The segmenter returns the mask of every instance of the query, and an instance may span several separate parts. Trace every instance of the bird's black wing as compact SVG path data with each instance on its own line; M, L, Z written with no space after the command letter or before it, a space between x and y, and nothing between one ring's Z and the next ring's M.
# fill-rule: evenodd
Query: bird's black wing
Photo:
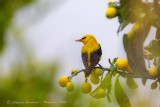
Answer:
M88 69L89 74L90 73L98 63L102 54L101 46L99 47L101 48L96 51L90 54L90 60L91 64L89 68L88 63L88 57L87 53L82 53L82 60L84 65L86 69Z
M88 54L86 53L82 53L82 60L84 65L86 69L89 69L88 64Z
M100 60L100 58L102 54L101 46L100 49L99 49L96 51L92 53L91 52L90 59L91 64L90 68L93 69L94 69L94 68L98 63Z

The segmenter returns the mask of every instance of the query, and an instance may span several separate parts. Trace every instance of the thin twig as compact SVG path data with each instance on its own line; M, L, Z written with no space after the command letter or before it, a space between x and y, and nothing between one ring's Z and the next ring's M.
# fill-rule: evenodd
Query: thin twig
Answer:
M134 73L130 73L125 71L115 70L114 70L110 68L105 68L99 64L98 63L99 67L94 67L97 68L98 68L102 70L103 72L102 76L104 73L104 71L113 72L115 72L125 78L143 78L150 79L158 81L158 77L153 77L147 76L149 77L142 77ZM86 70L87 69L83 69L81 70L77 70L75 73L68 77L70 81L74 76L75 76L79 74L81 72L85 72Z

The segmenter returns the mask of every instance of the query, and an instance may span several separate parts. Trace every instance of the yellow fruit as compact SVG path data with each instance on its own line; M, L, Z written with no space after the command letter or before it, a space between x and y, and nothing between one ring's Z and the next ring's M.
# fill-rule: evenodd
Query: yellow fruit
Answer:
M81 89L83 93L90 93L92 88L91 84L88 82L86 82L82 84Z
M94 76L99 76L103 74L103 71L100 69L99 68L95 68L92 72L92 74L96 75Z
M112 7L114 3L112 0L108 3L110 8L111 7Z
M90 76L90 81L94 84L98 84L100 80L99 78L100 77L93 74Z
M137 32L135 31L138 31L140 29L140 25L138 23L134 23L133 25L133 29L132 27L133 31Z
M116 63L116 65L117 69L122 70L126 69L128 66L128 62L124 59L119 59Z
M97 93L98 97L103 98L106 96L106 91L104 89L100 88Z
M67 76L63 76L58 80L60 81L58 81L60 86L63 87L65 87L67 84L69 80Z
M145 56L146 59L152 60L154 57L150 51L146 50L145 49L145 54L148 54L150 56Z
M158 75L158 71L156 67L152 67L148 69L150 70L148 71L150 75L150 76L155 77Z
M112 0L108 2L110 3L108 4L113 4L114 2Z
M128 38L132 38L135 32L132 30L130 32L129 30L128 37Z
M74 90L74 86L72 82L68 82L66 86L66 88L68 92L72 92Z
M150 51L146 50L145 49L145 53L148 54L152 54Z
M76 69L72 69L71 73L74 74L76 71Z
M109 18L113 18L117 16L117 11L115 7L109 7L106 12L106 17Z

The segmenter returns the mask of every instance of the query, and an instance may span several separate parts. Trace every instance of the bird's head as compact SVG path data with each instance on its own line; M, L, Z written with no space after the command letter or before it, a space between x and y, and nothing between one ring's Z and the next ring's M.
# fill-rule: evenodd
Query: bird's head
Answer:
M75 40L78 42L83 42L81 43L86 44L88 41L93 40L91 41L96 41L96 38L92 35L86 34L88 35L83 36L81 39Z

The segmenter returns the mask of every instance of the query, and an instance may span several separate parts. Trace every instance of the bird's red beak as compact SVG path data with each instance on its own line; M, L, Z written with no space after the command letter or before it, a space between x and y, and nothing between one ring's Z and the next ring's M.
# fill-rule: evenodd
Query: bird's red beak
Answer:
M74 41L81 42L82 42L82 39L79 39L77 40Z

